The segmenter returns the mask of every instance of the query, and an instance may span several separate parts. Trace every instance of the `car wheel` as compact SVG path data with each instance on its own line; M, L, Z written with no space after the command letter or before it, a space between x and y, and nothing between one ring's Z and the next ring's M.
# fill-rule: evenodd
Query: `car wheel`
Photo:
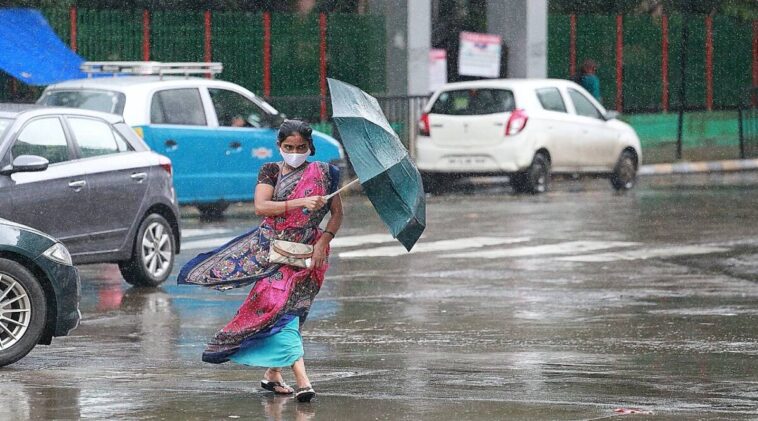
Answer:
M618 191L623 190L628 190L634 187L636 180L636 160L633 154L628 151L623 151L617 163L613 173L610 179L611 184L614 189Z
M201 214L201 217L205 219L218 219L222 217L225 210L229 207L229 203L221 201L216 203L206 204L197 205L197 208Z
M521 193L539 194L547 191L550 180L550 163L546 156L542 153L536 153L532 162L528 168L523 172L515 174L511 177L511 182L515 191Z
M158 214L150 214L142 222L137 232L132 258L128 261L119 263L119 267L123 276L127 283L136 286L154 287L159 285L167 279L173 267L175 246L173 232L167 220Z
M11 260L0 258L0 366L4 366L19 360L30 352L39 341L44 331L47 312L45 294L38 280L30 271L20 264Z

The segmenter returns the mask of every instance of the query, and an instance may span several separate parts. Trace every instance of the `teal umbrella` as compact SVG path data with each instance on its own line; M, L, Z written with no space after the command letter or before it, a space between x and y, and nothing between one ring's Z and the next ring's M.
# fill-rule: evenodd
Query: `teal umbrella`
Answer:
M334 79L328 79L330 89L334 123L335 121L345 149L366 195L393 236L410 251L425 229L425 197L420 174L395 132L391 128L376 99L356 87Z

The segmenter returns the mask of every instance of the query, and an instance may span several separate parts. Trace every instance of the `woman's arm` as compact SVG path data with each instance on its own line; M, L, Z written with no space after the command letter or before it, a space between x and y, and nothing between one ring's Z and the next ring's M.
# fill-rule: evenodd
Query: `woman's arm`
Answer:
M317 268L323 265L326 260L326 248L339 230L343 219L343 209L340 195L338 193L332 200L330 208L331 216L322 235L315 245L312 259L311 268Z
M312 211L317 210L324 206L327 201L323 196L315 196L296 199L285 201L272 201L274 187L268 184L262 183L258 183L255 190L254 201L255 213L259 216L274 216L283 214L287 210L291 210L297 208L306 208Z

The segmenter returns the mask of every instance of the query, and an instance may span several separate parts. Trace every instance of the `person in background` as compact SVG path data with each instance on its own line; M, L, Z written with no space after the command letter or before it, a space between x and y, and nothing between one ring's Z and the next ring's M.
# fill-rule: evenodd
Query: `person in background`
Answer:
M596 62L590 59L586 59L581 66L579 77L578 75L576 82L591 94L596 99L601 103L600 82L598 76L596 75L597 67Z

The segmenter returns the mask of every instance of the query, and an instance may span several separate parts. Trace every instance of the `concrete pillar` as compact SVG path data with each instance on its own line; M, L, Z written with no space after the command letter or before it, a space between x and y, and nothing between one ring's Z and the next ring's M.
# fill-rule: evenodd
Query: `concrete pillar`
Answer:
M508 53L508 78L547 78L547 0L488 0L487 9L487 27L489 33L502 35Z
M431 0L413 0L407 2L408 20L407 18L408 37L407 64L408 78L407 95L427 95L429 92L429 54L431 47Z
M431 0L368 0L368 13L383 15L385 19L386 58L387 95L423 95L428 94L428 54L431 47Z

